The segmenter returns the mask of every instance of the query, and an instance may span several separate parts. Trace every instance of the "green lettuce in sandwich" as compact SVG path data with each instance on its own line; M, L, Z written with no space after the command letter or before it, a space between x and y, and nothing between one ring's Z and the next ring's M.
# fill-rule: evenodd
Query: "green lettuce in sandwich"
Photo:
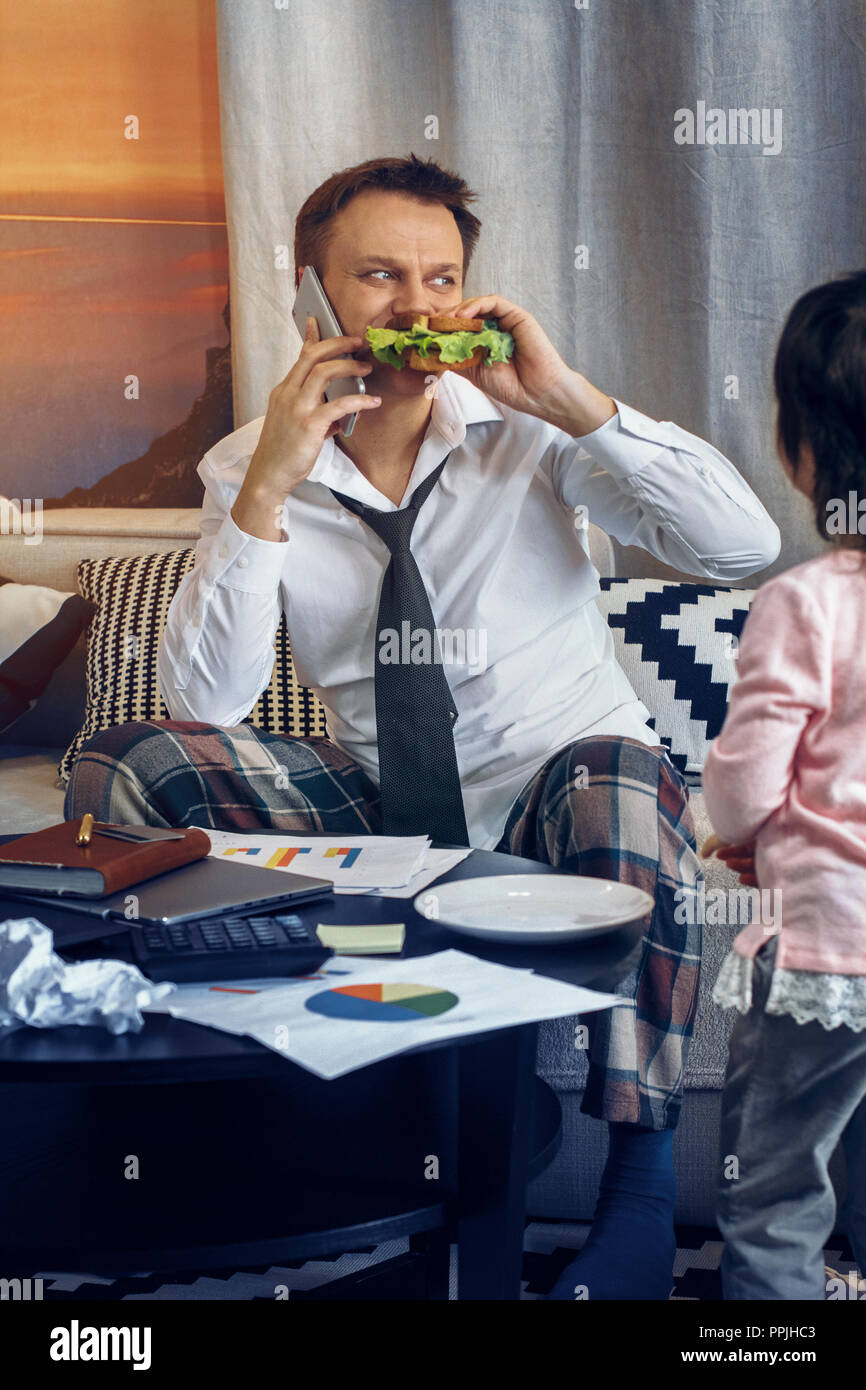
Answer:
M497 320L418 315L395 316L385 328L367 327L366 336L376 359L401 371L405 364L412 369L427 373L464 370L472 365L509 361L514 352L514 341L511 334L499 330Z

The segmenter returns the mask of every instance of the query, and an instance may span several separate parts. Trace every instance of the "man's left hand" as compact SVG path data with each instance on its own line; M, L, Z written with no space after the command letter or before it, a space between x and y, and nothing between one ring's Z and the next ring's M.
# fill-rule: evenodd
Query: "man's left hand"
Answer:
M449 316L476 318L496 318L501 329L514 337L514 355L508 363L487 363L465 369L461 372L485 393L503 404L545 420L573 435L587 434L617 413L615 403L564 362L535 318L525 310L498 296L486 295L465 300L448 312Z

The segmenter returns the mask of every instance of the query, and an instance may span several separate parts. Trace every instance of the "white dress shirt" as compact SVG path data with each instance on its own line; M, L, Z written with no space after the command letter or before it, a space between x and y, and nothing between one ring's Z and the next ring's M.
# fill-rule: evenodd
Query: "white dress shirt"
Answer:
M583 515L624 544L637 544L678 570L727 584L772 563L780 549L779 529L731 463L708 444L670 422L659 423L617 401L618 414L587 436L577 439L528 414L497 404L459 374L444 373L401 505L450 451L445 469L417 516L411 543L438 628L458 634L439 648L459 715L453 732L471 846L490 849L499 841L511 806L523 786L551 755L578 738L601 733L629 736L658 748L648 715L615 659L612 636L595 603L599 576L590 559ZM298 680L313 690L325 708L327 732L378 785L374 665L379 590L390 556L385 543L328 491L331 487L385 512L398 509L327 439L309 476L286 498L287 541L257 539L239 529L230 514L263 426L261 417L225 438L205 455L198 470L206 488L195 568L182 582L171 605L158 663L158 680L172 718L233 726L244 720L271 676L274 634L284 609Z

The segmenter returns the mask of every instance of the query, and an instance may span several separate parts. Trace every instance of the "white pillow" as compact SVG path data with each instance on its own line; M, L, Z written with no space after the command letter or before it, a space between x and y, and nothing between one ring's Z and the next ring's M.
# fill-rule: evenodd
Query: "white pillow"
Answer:
M33 706L46 687L54 671L72 650L95 611L95 606L79 595L66 593L41 586L22 584L0 577L0 730L6 729Z

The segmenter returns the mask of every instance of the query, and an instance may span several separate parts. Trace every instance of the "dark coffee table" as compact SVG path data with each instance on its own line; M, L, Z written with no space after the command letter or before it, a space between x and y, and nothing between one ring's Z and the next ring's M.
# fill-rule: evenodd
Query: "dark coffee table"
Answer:
M411 1251L392 1271L396 1293L378 1296L448 1298L448 1243L457 1240L459 1298L518 1298L527 1182L550 1162L558 1146L560 1113L557 1098L535 1075L537 1025L520 1025L422 1048L325 1082L254 1041L160 1015L148 1015L143 1033L115 1037L98 1028L21 1029L0 1041L0 1100L5 1118L0 1165L0 1261L7 1276L59 1269L113 1274L278 1264L410 1236ZM410 899L338 895L332 902L299 909L318 922L406 922L405 958L450 948L590 987L610 990L636 963L643 931L640 921L575 947L520 948L484 944L415 913ZM537 862L477 849L438 882L487 874L557 872ZM124 957L123 937L75 953Z

